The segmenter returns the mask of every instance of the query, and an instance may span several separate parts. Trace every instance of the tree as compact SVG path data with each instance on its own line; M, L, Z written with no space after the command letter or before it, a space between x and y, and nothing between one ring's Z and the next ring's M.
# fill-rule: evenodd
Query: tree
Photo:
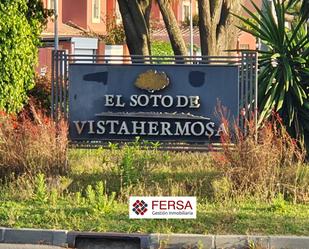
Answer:
M309 149L309 49L309 40L308 31L306 25L309 15L308 9L303 11L301 15L294 19L290 24L290 28L286 28L286 17L299 1L295 0L273 0L275 12L274 14L268 1L264 0L262 12L251 0L257 14L254 13L244 7L245 11L249 14L252 19L248 19L238 16L248 27L238 27L241 29L253 35L261 40L267 48L267 51L260 51L260 58L259 62L260 68L259 79L259 98L260 120L261 121L269 117L273 111L277 112L280 116L289 133L295 138L305 141Z
M198 0L199 14L199 24L202 55L220 55L226 50L236 48L236 39L238 30L235 25L237 20L230 12L239 13L241 0ZM151 55L150 42L149 19L152 0L118 0L120 10L122 17L128 46L131 54L138 55ZM171 6L171 0L156 0L159 6L170 41L175 55L187 56L187 48L183 38L182 33Z
M150 15L152 0L118 0L119 7L122 18L124 28L126 37L126 41L131 55L142 55L146 56L151 55L150 36ZM170 0L157 0L159 5L160 11L163 17L164 21L172 46L175 55L187 55L187 50L181 32L174 14L171 8L170 4Z
M44 10L41 0L2 0L0 4L0 108L8 112L19 112L27 100L27 93L34 85L35 66L37 62L38 46L40 42L39 36L41 33L49 13Z
M121 15L126 37L126 41L131 55L142 55L147 56L151 54L150 41L149 23L152 0L118 0L119 8Z
M199 18L199 24L201 49L202 55L219 55L223 54L225 50L235 49L237 41L236 41L235 37L237 37L238 31L235 25L238 20L232 14L232 12L236 14L240 12L241 7L240 6L242 0L198 0Z
M187 49L180 29L172 9L170 5L170 0L157 0L160 10L161 13L168 33L171 44L175 55L179 55L186 56L187 54Z

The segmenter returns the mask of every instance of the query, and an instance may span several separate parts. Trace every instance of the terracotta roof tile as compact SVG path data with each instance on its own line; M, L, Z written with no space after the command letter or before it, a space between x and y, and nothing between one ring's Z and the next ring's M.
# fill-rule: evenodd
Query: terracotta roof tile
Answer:
M58 28L58 30L59 36L63 37L80 36L85 36L81 30L71 26L63 23L59 23ZM42 36L43 38L52 37L54 36L54 27L51 25L50 25L46 28L47 29L43 31Z
M161 27L163 28L158 28L154 30L152 30L151 35L152 39L156 40L165 41L169 42L169 39L167 31L165 27ZM181 29L182 35L186 43L190 43L190 28L188 27L181 27ZM193 38L194 44L199 46L200 44L199 30L198 27L194 27L193 30Z

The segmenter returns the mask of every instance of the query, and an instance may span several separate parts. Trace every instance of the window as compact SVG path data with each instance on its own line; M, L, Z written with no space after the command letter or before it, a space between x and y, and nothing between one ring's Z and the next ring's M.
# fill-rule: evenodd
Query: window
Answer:
M116 14L116 23L117 25L122 23L122 19L121 14L118 3L118 1L116 1L116 12L115 10Z
M240 44L239 47L239 49L247 50L251 48L250 47L249 44Z
M48 9L54 9L55 0L48 0Z
M100 23L100 0L92 0L92 22L95 23Z
M185 21L190 19L190 9L189 5L185 4L183 6L183 20L181 21Z

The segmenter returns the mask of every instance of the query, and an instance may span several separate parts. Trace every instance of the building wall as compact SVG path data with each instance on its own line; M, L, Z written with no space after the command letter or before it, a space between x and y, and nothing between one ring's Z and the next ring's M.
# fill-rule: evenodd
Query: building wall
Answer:
M153 2L151 12L152 12L151 17L152 20L158 22L162 22L163 25L163 19L161 14L160 11L159 7L156 0L153 0ZM171 4L171 6L175 15L176 20L179 21L180 21L181 14L179 10L180 10L180 6L179 1L172 1Z
M70 21L81 27L85 29L87 29L87 0L64 0L63 3L63 22L70 22Z
M38 59L39 63L36 69L37 74L42 75L50 76L51 72L51 68L52 54L53 47L46 47L42 48L39 48Z
M106 32L106 26L107 12L106 10L107 6L106 1L111 1L109 0L100 0L100 22L98 23L94 23L92 19L92 1L94 0L87 0L87 30L88 29L97 33L105 34Z
M249 9L251 11L255 13L256 12L254 7L249 0L244 0L244 3L243 3L245 7ZM255 5L257 5L261 10L262 6L262 1L264 0L255 0L253 1ZM245 12L244 15L244 16L248 16Z
M58 0L58 23L62 23L63 21L63 2L69 1L67 0ZM54 25L53 21L50 18L47 24L47 29L52 29ZM50 1L52 0L43 0L43 3L45 8L49 8L50 6Z
M107 18L113 18L116 14L116 0L107 0L106 2L106 6Z
M151 19L158 22L162 22L162 20L163 22L162 17L160 13L159 7L156 1L153 1L151 13Z
M51 77L52 61L52 51L55 49L52 47L41 47L43 48L39 48L38 55L38 65L36 68L36 73L43 76L44 75L50 77ZM70 55L74 49L74 44L73 44L69 41L60 41L59 44L59 49L62 50L66 50Z
M176 20L180 23L182 23L184 19L183 14L183 5L188 5L190 4L190 0L175 0L171 2L171 6L173 10ZM162 22L163 24L163 21L162 16L161 16L159 7L156 0L153 0L152 11L151 9L152 13L151 16L153 21ZM192 0L192 12L193 16L197 14L198 13L197 6L197 0Z
M97 33L104 34L106 33L106 27L107 7L107 2L114 0L100 0L100 19L99 23L94 23L92 19L92 0L64 0L63 3L63 23L72 22L86 30L92 31Z
M256 44L256 38L250 34L244 32L240 32L238 39L238 49L246 49L255 50L257 45Z
M100 23L93 23L92 18L92 0L58 0L59 15L58 19L60 23L65 23L70 21L85 29L93 31L97 33L105 34L106 30L107 16L112 17L116 16L117 0L100 0L101 14L100 13L101 18ZM238 48L243 49L249 48L250 49L256 49L256 42L255 38L248 34L241 32L238 37L234 37L238 40ZM170 2L176 18L181 24L183 19L183 4L189 4L191 0L174 0ZM151 18L153 22L158 22L162 25L164 25L162 17L156 0L152 0L153 2ZM198 14L197 0L192 0L192 7L193 15ZM249 0L244 0L244 5L253 11L252 5ZM48 26L52 31L54 25L52 21L49 21ZM254 3L261 7L262 0L255 0ZM49 8L49 0L43 0L44 5ZM40 58L44 59L44 52ZM99 52L101 54L102 52L102 48Z
M257 46L256 44L257 42L255 37L248 33L241 31L238 37L238 49L246 49L255 50ZM245 0L243 4L244 4L244 6L254 13L256 12L254 7L249 0ZM262 8L262 1L264 0L255 0L254 3L260 8ZM244 16L249 18L249 16L244 10L243 15Z

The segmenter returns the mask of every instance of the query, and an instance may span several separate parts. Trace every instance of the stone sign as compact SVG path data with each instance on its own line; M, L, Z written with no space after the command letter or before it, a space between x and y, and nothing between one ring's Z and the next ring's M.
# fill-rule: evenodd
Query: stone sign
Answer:
M219 140L220 133L225 130L219 119L215 114L215 108L219 102L228 109L231 121L237 118L239 109L238 66L220 65L150 65L144 64L140 65L128 64L119 65L113 64L70 64L69 71L69 132L71 141L127 141L134 140L137 136L150 141L206 142Z

